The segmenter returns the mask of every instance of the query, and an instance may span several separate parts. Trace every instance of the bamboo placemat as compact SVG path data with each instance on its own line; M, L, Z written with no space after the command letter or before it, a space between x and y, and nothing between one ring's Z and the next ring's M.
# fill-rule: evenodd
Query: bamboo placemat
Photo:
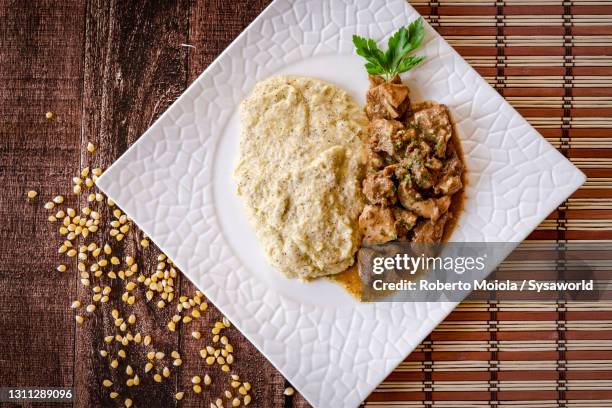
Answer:
M415 0L410 2L446 40L545 137L588 176L586 184L543 222L527 241L607 243L612 258L612 1L511 0L501 1L471 0ZM612 302L473 302L461 304L376 390L364 404L369 408L426 406L433 407L612 407ZM599 260L597 268L612 269L612 260Z

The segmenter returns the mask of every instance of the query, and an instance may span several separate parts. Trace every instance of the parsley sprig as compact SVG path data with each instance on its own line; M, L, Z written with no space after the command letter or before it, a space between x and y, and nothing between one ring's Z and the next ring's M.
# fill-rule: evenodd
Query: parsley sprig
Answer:
M408 54L419 47L424 37L424 31L422 17L411 23L408 27L402 27L388 39L388 50L384 53L378 48L376 42L372 39L367 39L353 34L353 42L355 46L357 54L366 59L365 68L370 75L379 75L384 77L388 81L392 80L397 74L408 71L424 60L425 56L413 56Z

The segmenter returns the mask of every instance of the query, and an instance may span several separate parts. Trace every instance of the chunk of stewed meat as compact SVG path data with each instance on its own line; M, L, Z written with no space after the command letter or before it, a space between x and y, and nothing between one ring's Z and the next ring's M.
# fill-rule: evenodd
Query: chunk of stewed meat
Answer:
M446 105L434 105L433 107L415 112L414 116L414 120L418 126L422 131L425 138L434 148L435 155L440 158L445 158L446 152L447 144L452 135L452 126Z
M448 195L452 195L461 190L462 184L461 177L456 175L445 175L436 185L434 190L437 194Z
M405 180L408 176L409 178L409 168L405 165L400 162L400 163L394 165L386 166L389 167L394 166L391 168L394 168L395 179L400 181Z
M418 142L413 144L411 147L412 149L416 149L420 151L424 157L429 157L431 153L431 146L424 141L423 140L419 140Z
M379 118L388 119L396 119L401 117L408 109L410 104L408 87L400 83L388 82L383 82L370 87L366 95L366 101L365 112L369 119ZM375 80L371 80L371 85L379 82Z
M463 171L464 166L456 151L453 147L449 147L447 154L447 158L443 167L441 173L445 175L461 175Z
M430 219L434 221L438 219L443 214L447 212L451 203L451 199L449 196L445 196L438 198L432 198L424 199L420 193L410 186L410 182L405 181L400 183L398 190L398 198L403 207L413 212L422 217Z
M439 171L443 168L443 164L441 160L440 160L435 157L430 157L426 160L425 165L426 167L434 171Z
M373 88L384 83L385 81L386 80L382 77L377 75L369 75L368 78L370 86L370 88Z
M462 179L465 167L452 139L452 122L446 106L428 102L410 107L409 89L403 85L398 75L388 82L379 76L371 76L365 110L370 122L369 134L370 140L368 175L362 185L368 204L360 216L359 224L364 236L364 242L381 243L397 239L425 243L440 242L444 235L451 215L452 196L463 188Z
M392 156L397 156L405 145L405 137L404 126L400 121L375 118L370 123L370 142L373 149L378 152L384 152Z
M412 178L419 188L424 189L432 188L434 181L433 177L426 165L426 153L419 147L413 149L403 161L402 161L410 171Z
M416 224L418 217L415 213L398 207L394 207L393 212L395 219L395 225L398 236L404 239L408 233Z
M437 220L421 220L414 229L413 242L426 243L439 243L442 239L444 235L444 227L451 217L449 213L446 213Z
M379 170L383 168L385 164L383 157L379 154L371 150L369 150L369 155L368 159L369 169L375 171Z
M452 201L452 200L451 196L443 196L438 198L434 199L441 215L447 213L451 205Z
M397 239L397 233L394 215L392 209L387 207L382 207L370 205L366 205L359 218L359 227L362 234L364 243L383 243Z
M385 206L390 206L396 203L397 199L396 188L392 178L394 174L394 168L387 168L368 175L363 182L363 193L371 204Z

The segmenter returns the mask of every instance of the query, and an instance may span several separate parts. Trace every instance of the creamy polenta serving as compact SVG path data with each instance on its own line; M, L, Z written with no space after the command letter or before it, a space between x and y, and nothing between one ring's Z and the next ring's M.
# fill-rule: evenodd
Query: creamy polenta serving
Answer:
M358 220L364 206L361 187L366 165L366 150L363 142L367 132L367 120L363 111L344 90L319 80L302 77L273 77L258 83L240 108L241 134L239 160L235 173L238 184L238 194L244 201L252 225L271 263L289 277L308 279L342 272L353 264L361 239Z

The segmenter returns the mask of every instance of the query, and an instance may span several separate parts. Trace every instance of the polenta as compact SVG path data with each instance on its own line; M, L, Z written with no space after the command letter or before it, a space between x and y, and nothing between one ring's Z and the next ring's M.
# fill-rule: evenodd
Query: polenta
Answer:
M309 279L341 272L352 265L361 240L358 219L364 205L361 187L366 165L366 151L364 143L367 130L367 120L363 111L345 91L333 85L316 79L301 77L272 77L256 84L252 92L240 105L241 135L238 164L235 171L239 195L244 201L250 221L272 265L289 277Z

